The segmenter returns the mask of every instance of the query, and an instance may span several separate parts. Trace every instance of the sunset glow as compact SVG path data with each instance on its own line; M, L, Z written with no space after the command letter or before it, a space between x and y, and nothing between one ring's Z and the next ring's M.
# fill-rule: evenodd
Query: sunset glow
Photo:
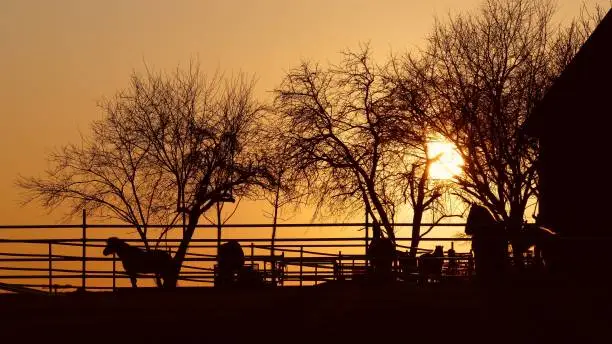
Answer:
M458 175L462 172L462 166L464 165L464 161L453 143L439 139L431 141L427 144L427 154L429 159L435 159L435 161L431 164L429 172L431 179L450 179Z

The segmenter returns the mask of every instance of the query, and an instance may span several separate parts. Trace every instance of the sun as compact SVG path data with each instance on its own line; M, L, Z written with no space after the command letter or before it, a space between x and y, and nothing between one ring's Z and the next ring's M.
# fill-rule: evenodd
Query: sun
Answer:
M436 160L430 165L429 174L430 178L440 180L451 179L461 173L464 162L456 147L453 143L440 139L435 139L427 143L427 154L428 158Z

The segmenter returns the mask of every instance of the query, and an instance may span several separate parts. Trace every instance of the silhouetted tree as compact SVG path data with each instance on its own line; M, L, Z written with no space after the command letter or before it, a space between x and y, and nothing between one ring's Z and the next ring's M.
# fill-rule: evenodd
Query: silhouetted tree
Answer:
M134 225L147 250L149 249L148 224L153 223L162 223L173 224L177 219L172 179L151 160L149 154L153 148L150 143L144 143L128 122L119 115L119 105L112 102L103 102L100 106L106 113L106 118L93 122L90 136L83 137L81 145L69 144L50 155L49 163L52 167L46 172L44 177L20 177L16 183L25 191L25 202L39 200L43 206L53 209L64 203L70 206L68 216L79 214L84 209L91 215L110 220L124 221Z
M222 228L235 214L239 207L241 199L235 200L232 195L227 194L223 198L218 200L215 204L214 211L216 219L212 219L206 214L202 214L202 217L206 220L212 225L215 225L217 228L217 250L221 246L222 232ZM235 203L232 210L225 217L223 216L225 203Z
M429 104L419 96L422 86L417 79L406 82L406 74L402 66L401 60L397 58L391 58L385 69L385 76L392 89L389 99L388 111L393 111L400 120L401 125L389 129L389 137L396 142L399 150L394 153L397 163L393 166L394 170L391 184L394 188L392 194L397 195L400 203L409 205L412 209L412 222L410 252L411 256L416 256L421 239L430 232L445 218L460 216L454 213L448 197L455 184L450 180L435 180L430 173L433 165L443 158L440 154L436 155L430 149L430 145L439 140L439 134L434 131L423 118L423 114L427 112ZM425 229L422 225L424 216L428 213L432 215L432 225Z
M286 135L291 149L294 168L301 170L308 176L307 189L318 197L318 209L325 205L337 210L348 211L364 207L372 219L381 223L387 236L395 240L392 223L395 201L389 189L389 183L392 172L389 167L396 163L395 155L399 150L395 140L391 140L390 132L400 132L401 118L396 111L392 111L388 101L392 90L382 74L382 69L372 63L369 50L365 48L358 52L344 52L342 61L338 65L327 68L308 62L303 62L300 66L289 71L277 91L275 103L278 112L289 125Z
M177 69L173 74L168 75L147 71L146 75L132 74L130 87L102 104L105 118L94 124L94 135L91 140L84 140L82 147L70 146L52 157L58 166L43 178L22 179L19 184L30 192L30 197L42 200L45 205L57 205L64 202L70 203L74 212L83 205L132 223L147 223L154 217L165 223L176 220L177 214L186 214L187 220L182 239L174 257L179 272L193 234L201 216L214 205L230 196L239 197L248 194L254 186L263 184L266 173L261 161L257 145L258 125L263 109L252 97L254 83L241 76L226 81L217 75L207 80L197 67L192 66L186 70ZM140 236L146 244L146 234Z
M446 187L441 183L432 183L429 177L429 166L438 158L427 155L427 144L433 135L415 114L413 107L407 107L397 98L398 86L397 79L388 65L378 65L373 62L369 49L366 45L360 51L344 51L340 64L325 68L307 61L289 71L276 93L276 108L282 120L287 122L286 142L291 153L290 160L292 168L303 173L306 181L300 186L316 197L318 207L327 206L334 210L346 212L363 208L372 220L380 224L388 237L394 241L393 223L396 209L401 204L408 203L413 209L413 239L411 246L414 255L421 238L432 229L421 232L422 214L435 208L441 209L439 201Z
M278 221L287 219L285 211L290 205L294 214L299 211L298 207L304 204L303 200L308 196L304 193L304 189L300 187L305 179L302 171L296 169L292 159L292 155L291 148L286 136L287 126L273 110L269 115L263 129L265 131L264 138L262 145L267 151L266 160L265 164L269 174L269 182L267 186L263 188L260 197L271 209L263 209L264 216L271 219L272 225L270 252L270 257L275 257L276 251L276 240L278 229ZM272 269L272 280L275 284L277 276L276 270L277 266L273 264Z
M537 142L527 136L522 127L530 111L576 50L579 33L578 27L567 29L553 28L551 23L554 7L549 0L486 0L478 13L450 16L446 22L437 21L432 33L428 38L428 45L421 56L406 56L403 66L404 79L403 92L398 92L405 101L405 105L414 109L416 104L424 119L432 129L456 145L465 162L464 173L456 177L463 199L480 202L493 213L497 220L504 220L511 236L522 226L525 210L535 194L537 181L536 167L537 153Z
M272 211L264 211L265 215L272 219L271 247L270 253L273 257L275 253L275 242L277 231L277 225L283 209L289 205L297 206L301 204L302 199L305 195L299 187L303 176L300 170L295 168L292 158L292 153L290 143L286 134L288 128L275 113L271 113L265 126L266 130L265 136L265 146L268 153L266 157L266 165L268 170L271 183L263 191L262 198L272 207Z
M421 240L424 236L428 234L440 223L445 219L453 217L458 217L462 216L455 212L448 197L454 186L450 180L434 180L430 175L431 166L440 157L430 157L426 151L424 157L415 160L406 171L404 180L399 180L398 185L403 185L404 191L404 198L407 204L411 206L413 211L411 240L410 249L410 255L415 256ZM427 213L431 213L431 225L425 229L423 226L424 217Z
M411 256L415 257L422 238L433 230L438 223L447 218L458 216L452 214L452 210L445 195L449 196L454 184L449 180L435 180L429 175L433 165L440 159L442 155L432 155L428 148L434 139L432 131L421 125L410 109L404 109L403 115L413 117L406 123L413 123L409 129L411 134L404 132L398 139L404 154L398 154L397 158L400 163L397 167L398 171L394 178L394 182L403 203L408 204L412 209L412 221L410 251ZM428 213L432 214L432 224L424 231L422 225L424 216Z

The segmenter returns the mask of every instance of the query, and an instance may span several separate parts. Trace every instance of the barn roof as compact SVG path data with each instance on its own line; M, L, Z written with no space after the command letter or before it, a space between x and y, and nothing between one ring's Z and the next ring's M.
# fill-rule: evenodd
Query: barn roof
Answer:
M567 102L578 101L575 95L584 93L585 89L602 87L612 90L612 10L611 8L565 69L549 89L531 114L526 124L527 133L538 138L546 128L556 110L562 109ZM609 96L612 98L612 91ZM607 98L606 102L611 101Z

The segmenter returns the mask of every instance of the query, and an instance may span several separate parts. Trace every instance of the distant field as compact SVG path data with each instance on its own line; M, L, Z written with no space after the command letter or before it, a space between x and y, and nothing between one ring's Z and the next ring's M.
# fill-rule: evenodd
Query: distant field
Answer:
M92 293L55 296L0 295L2 337L12 342L87 343L93 342L118 343L130 342L137 343L228 343L361 342L380 343L385 337L399 343L461 342L479 339L492 343L566 343L608 343L612 341L612 304L608 290L604 288L552 287L515 286L496 289L476 287L472 285L451 285L420 287L402 285L378 286L362 286L346 284L334 284L315 287L250 290L219 290L211 288L198 288L169 291L150 289L120 291L116 293Z

